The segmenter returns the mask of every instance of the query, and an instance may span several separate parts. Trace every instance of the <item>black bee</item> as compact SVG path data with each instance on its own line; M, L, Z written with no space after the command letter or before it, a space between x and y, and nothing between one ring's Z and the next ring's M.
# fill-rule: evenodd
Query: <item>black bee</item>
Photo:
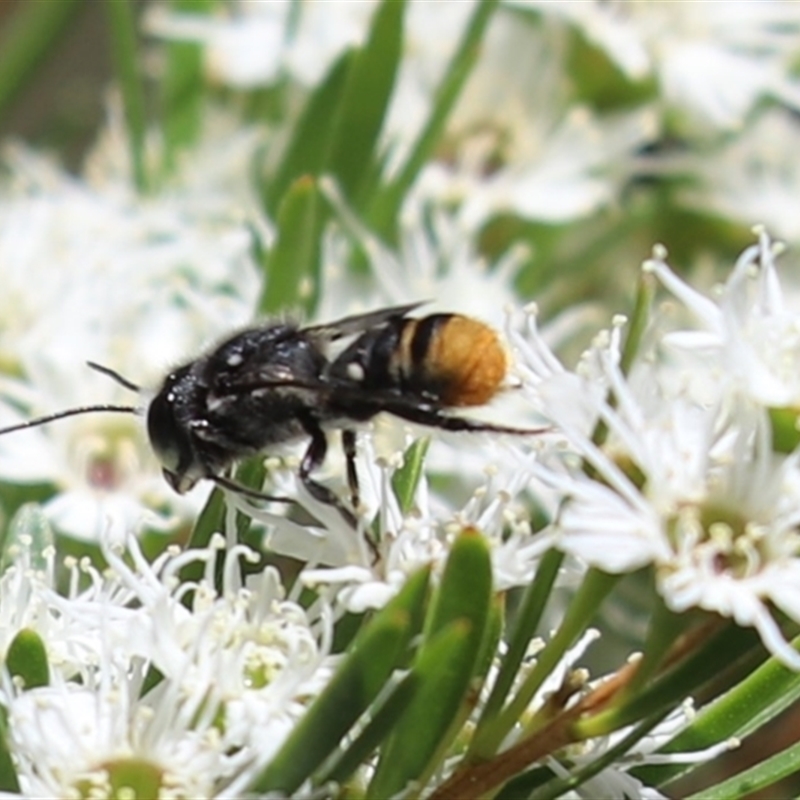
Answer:
M326 430L340 429L353 508L358 508L359 497L355 458L355 425L385 411L411 422L453 431L488 431L517 434L535 434L541 431L510 428L449 415L447 409L485 404L499 391L508 371L507 355L495 331L475 319L457 314L433 314L418 319L407 316L420 304L409 304L345 318L329 324L303 327L287 322L273 322L239 332L201 356L170 372L146 410L148 437L170 485L181 494L206 478L225 488L259 499L280 500L235 482L225 475L236 461L268 451L273 446L306 437L310 440L299 467L299 477L313 498L333 506L354 526L355 518L332 491L311 477L324 460L328 444ZM1 429L0 435L73 415L94 412L141 413L133 406L95 405L78 407ZM133 391L140 388L108 368L89 362L90 366L108 375ZM352 338L336 356L331 354L337 340Z

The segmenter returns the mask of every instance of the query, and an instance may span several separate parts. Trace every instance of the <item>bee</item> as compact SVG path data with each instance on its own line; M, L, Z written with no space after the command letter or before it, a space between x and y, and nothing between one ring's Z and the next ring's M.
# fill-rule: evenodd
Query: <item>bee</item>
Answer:
M451 431L492 432L508 434L538 434L542 429L525 430L482 422L450 414L451 409L484 405L500 391L508 371L507 353L494 329L477 320L460 314L439 313L417 318L408 315L422 304L414 303L343 318L327 324L302 327L287 321L276 321L239 331L204 354L169 372L145 410L135 406L103 404L77 407L0 429L0 435L80 414L102 412L145 414L149 441L162 466L164 478L177 493L185 493L199 481L208 479L220 487L257 499L285 501L238 483L228 476L234 463L297 439L309 440L299 467L299 478L312 498L335 508L355 528L357 519L332 490L312 478L328 452L328 431L340 430L352 507L359 508L359 488L356 467L356 426L384 411L410 422ZM128 389L139 392L141 388L110 368L88 361L89 366L109 376Z

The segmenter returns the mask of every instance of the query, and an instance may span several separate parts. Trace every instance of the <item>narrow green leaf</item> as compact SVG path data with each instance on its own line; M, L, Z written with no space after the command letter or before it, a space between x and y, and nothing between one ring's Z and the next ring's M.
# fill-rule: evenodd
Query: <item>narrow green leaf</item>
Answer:
M491 604L491 560L486 542L477 531L467 530L456 539L450 553L426 623L423 641L411 670L419 677L420 686L383 751L368 793L370 797L389 797L404 788L409 781L421 779L437 753L457 732L456 722L472 682L486 638Z
M486 541L477 530L471 528L463 530L453 544L425 626L425 638L429 639L453 621L464 618L474 623L476 654L488 618L491 595L491 561ZM424 651L424 642L419 655Z
M337 114L329 167L338 180L344 194L352 201L357 201L369 175L378 139L390 101L402 49L403 19L406 4L405 0L384 0L374 14L366 42L357 52L354 62L348 72L346 83Z
M259 312L263 314L274 313L285 308L300 308L310 313L316 305L319 289L319 275L321 255L321 237L328 210L322 199L316 180L307 176L297 180L287 192L281 204L278 220L278 237L267 258L265 269L265 284L259 304Z
M46 649L43 641L37 632L31 629L22 629L13 637L6 654L6 666L12 677L20 677L26 690L49 685L49 666Z
M222 491L215 488L209 497L204 507L198 516L186 549L201 549L207 547L213 534L224 530L225 506L225 497ZM189 579L188 575L182 576L183 581ZM201 575L194 575L194 580Z
M68 26L74 13L81 5L75 0L61 0L57 2L38 2L16 3L4 16L0 46L0 113L5 116L8 106L25 86L36 69L53 51L53 45Z
M430 442L430 437L421 437L413 442L406 450L403 456L403 464L392 476L392 488L400 506L401 511L405 514L411 510L415 493L423 472L424 461Z
M333 65L325 78L310 96L301 115L294 128L288 145L272 178L262 177L260 189L265 208L270 216L275 217L286 192L297 179L306 176L320 176L326 169L332 148L333 120L339 107L347 76L355 59L355 51L347 50Z
M172 169L178 152L194 142L200 134L204 98L206 90L203 72L202 46L199 42L183 41L168 41L165 46L165 64L162 78L159 82L162 111L162 128L164 137L166 167ZM173 0L170 6L174 12L200 15L210 12L216 5L215 0Z
M290 794L318 768L338 746L354 723L376 698L403 657L413 636L418 633L428 589L429 569L423 569L408 579L401 591L362 629L325 690L319 695L271 762L256 779L250 789L253 793L280 792Z
M344 783L394 729L398 719L402 716L418 690L420 681L418 673L408 672L384 701L372 713L372 717L362 731L350 744L319 772L314 777L314 785L322 785L329 782Z
M527 587L515 617L513 628L509 636L507 650L503 658L500 670L480 719L471 748L480 750L482 737L481 733L488 721L495 717L502 707L511 688L530 643L537 630L564 557L562 553L551 549L542 558L534 579Z
M696 794L690 796L685 800L736 800L740 798L752 796L756 792L772 785L784 778L800 771L800 743L797 743L751 768L743 771L723 782L707 788Z
M434 97L430 115L424 127L410 149L410 154L394 180L374 200L370 207L370 220L373 228L389 241L394 241L396 237L396 220L404 198L416 179L422 167L428 162L442 135L449 115L453 108L479 55L481 41L493 14L499 4L499 0L480 0Z
M9 749L9 739L7 711L4 707L0 707L0 792L6 792L18 794L20 791L19 783Z
M651 322L652 305L655 292L655 280L649 273L642 271L639 276L635 303L623 349L621 365L624 374L628 373L635 358L639 352L644 334Z
M107 0L105 6L107 10L111 33L110 50L122 96L135 183L138 189L144 193L149 187L145 155L145 143L147 123L143 84L139 66L135 16L130 0Z
M489 613L476 663L475 675L483 679L488 673L495 659L505 626L505 593L492 594L490 600Z
M381 755L377 769L367 791L367 797L388 798L400 792L411 781L419 779L434 756L459 709L472 677L472 671L467 665L475 660L474 627L463 617L449 623L445 628L438 631L420 653L412 671L419 683L418 689L395 728Z

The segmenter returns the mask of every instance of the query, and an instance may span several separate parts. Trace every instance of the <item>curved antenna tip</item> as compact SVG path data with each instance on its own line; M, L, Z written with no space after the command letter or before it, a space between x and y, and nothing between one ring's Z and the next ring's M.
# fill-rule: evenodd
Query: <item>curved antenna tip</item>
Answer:
M115 370L92 361L86 361L87 365L94 370L111 378L124 387L137 393L141 391L140 387L117 372Z

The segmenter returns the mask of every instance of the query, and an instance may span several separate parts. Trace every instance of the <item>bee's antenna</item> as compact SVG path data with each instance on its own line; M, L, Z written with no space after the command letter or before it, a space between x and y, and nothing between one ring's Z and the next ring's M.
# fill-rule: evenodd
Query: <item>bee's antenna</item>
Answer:
M137 414L142 411L138 407L107 404L99 404L72 408L24 422L2 428L0 428L0 436L12 432L34 427L67 417L89 413L100 412L127 413Z
M111 378L124 387L135 392L140 392L140 387L122 376L117 372L110 368L91 361L86 361L87 365L91 368Z

